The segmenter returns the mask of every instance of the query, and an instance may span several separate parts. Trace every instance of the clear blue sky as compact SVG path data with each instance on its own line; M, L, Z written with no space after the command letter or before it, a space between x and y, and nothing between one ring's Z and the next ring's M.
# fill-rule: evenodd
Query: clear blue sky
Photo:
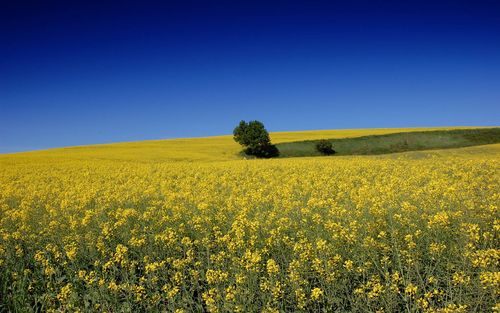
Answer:
M218 1L87 1L19 1L2 1L0 12L0 153L64 146L137 140L229 134L241 119L259 119L272 131L319 129L470 125L500 125L500 1L411 1Z

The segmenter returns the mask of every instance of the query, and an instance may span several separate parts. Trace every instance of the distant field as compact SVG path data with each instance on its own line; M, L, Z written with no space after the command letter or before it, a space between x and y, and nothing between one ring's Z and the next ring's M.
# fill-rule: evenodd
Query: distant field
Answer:
M365 136L357 137L336 139L324 138L329 140L333 145L336 155L371 155L413 151L456 148L466 147L480 145L500 143L500 128L482 128L478 129L465 129L422 131L406 132ZM306 140L302 141L288 142L277 144L281 157L293 157L316 156L321 155L315 148L315 144L320 140Z
M53 149L0 156L0 312L253 312L257 313L298 312L499 312L500 261L500 143L436 150L426 150L374 155L351 155L247 160L237 155L241 149L230 136L136 142ZM440 144L444 143L432 131L458 128L333 130L271 133L272 141L279 144L322 138L395 142L392 133L412 141L429 135ZM472 141L490 140L485 131Z
M243 149L233 139L231 135L200 138L188 138L157 140L150 140L138 142L128 142L59 148L44 150L0 155L0 165L3 163L8 164L12 162L18 164L24 162L32 164L34 162L51 163L55 161L60 162L67 162L77 160L115 161L155 163L162 162L206 162L227 161L241 159L240 151ZM447 127L445 128L397 128L326 130L283 132L275 132L270 134L273 143L281 143L330 138L335 139L388 134L402 132L466 129L471 127Z

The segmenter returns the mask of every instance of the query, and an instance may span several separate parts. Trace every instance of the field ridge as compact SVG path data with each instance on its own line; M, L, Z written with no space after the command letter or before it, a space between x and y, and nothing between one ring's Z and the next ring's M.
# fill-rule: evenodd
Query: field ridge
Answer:
M337 155L373 155L425 150L448 149L500 143L500 128L496 127L492 128L462 129L424 131L398 132L394 133L344 138L324 138L332 143ZM277 146L280 151L280 157L294 157L317 156L322 155L315 148L316 144L320 139L278 143Z

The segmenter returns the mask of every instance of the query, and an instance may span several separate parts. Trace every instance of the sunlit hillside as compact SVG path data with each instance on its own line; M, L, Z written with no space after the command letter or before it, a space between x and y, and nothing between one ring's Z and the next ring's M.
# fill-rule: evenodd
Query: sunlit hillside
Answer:
M241 159L238 153L242 148L232 139L232 135L201 138L195 138L160 140L150 140L146 141L71 147L5 155L0 155L0 162L13 162L17 163L37 161L46 162L69 160L112 160L146 162L176 162L185 161L192 162L221 161ZM388 134L400 132L423 131L457 129L461 127L452 128L408 128L400 129L396 128L376 129L328 130L287 132L279 132L271 133L272 142L277 143L328 138L341 138Z
M499 312L500 280L500 144L451 149L368 156L343 156L246 160L237 154L241 148L228 136L149 141L56 149L0 156L0 312L360 312ZM339 130L273 133L272 142L382 134L405 131L401 129L377 129L373 130Z

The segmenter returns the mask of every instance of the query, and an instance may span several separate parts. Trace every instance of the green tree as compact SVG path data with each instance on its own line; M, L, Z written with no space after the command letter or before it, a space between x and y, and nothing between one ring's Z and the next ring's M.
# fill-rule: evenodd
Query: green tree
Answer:
M263 124L259 121L253 120L255 121L246 122L242 120L237 127L233 130L234 140L245 148L244 150L246 154L253 155L257 157L268 158L278 156L279 152L276 146L271 143L269 135Z

